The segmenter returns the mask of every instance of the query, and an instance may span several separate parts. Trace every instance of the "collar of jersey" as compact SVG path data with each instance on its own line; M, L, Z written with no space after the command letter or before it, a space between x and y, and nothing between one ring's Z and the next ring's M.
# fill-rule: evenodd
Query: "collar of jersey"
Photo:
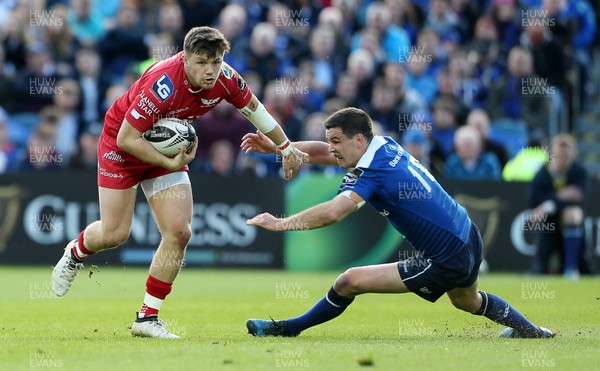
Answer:
M381 136L375 135L365 153L363 154L358 162L356 167L367 168L372 162L376 152L382 146L387 143L386 139Z

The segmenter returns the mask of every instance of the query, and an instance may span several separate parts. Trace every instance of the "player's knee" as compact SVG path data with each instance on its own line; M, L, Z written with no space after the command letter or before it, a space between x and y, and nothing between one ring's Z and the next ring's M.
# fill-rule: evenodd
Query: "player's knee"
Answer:
M335 282L334 287L337 293L343 296L350 295L354 295L360 292L360 275L358 269L354 268L350 268L340 275Z
M561 217L562 224L566 226L577 226L583 224L583 212L581 208L577 206L566 207L562 212Z
M190 239L192 234L190 225L186 221L181 223L175 223L172 227L170 232L168 232L170 238L176 245L182 249L186 247Z
M129 237L130 231L125 229L116 229L111 231L105 231L104 236L104 243L106 247L114 248L119 246L125 242Z
M480 304L478 304L478 300L474 297L462 295L457 297L450 297L452 304L458 309L471 313L476 313L480 308Z

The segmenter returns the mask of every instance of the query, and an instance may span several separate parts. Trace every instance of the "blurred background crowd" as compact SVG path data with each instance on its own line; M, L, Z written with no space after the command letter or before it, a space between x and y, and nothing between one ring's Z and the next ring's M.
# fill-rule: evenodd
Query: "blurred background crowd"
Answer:
M394 137L436 175L467 179L531 180L540 165L548 160L548 139L567 131L592 149L600 137L595 120L598 76L594 63L598 1L586 0L382 0L290 0L286 1L140 0L1 0L0 5L0 173L28 170L43 171L96 169L96 147L106 110L151 64L182 51L183 37L192 26L211 25L220 29L231 43L231 51L224 60L237 70L293 140L324 140L323 120L335 110L349 106L361 107L374 118L376 133ZM276 156L239 154L240 137L254 128L230 105L223 103L194 123L200 142L197 158L191 165L192 171L221 174L250 173L263 176L280 172ZM317 167L307 167L301 171L324 171Z

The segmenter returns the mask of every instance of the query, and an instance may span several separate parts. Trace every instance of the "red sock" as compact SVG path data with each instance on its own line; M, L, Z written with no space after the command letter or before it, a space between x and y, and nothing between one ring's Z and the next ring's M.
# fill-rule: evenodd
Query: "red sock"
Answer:
M137 317L142 318L152 316L157 316L163 301L170 292L172 288L172 283L168 283L157 279L149 275L146 284L146 292L143 304Z
M83 231L79 234L78 238L71 251L75 257L76 258L81 261L83 261L86 257L95 253L95 252L88 250L84 245L84 231Z

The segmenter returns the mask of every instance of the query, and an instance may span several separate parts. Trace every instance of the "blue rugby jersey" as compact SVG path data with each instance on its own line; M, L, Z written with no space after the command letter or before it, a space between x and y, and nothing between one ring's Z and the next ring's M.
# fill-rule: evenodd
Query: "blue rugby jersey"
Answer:
M374 136L368 148L359 161L356 168L346 174L338 193L350 190L355 192L368 202L394 226L396 230L404 236L411 245L424 256L440 263L452 257L462 249L468 238L471 222L464 207L457 203L439 184L427 169L390 137Z

